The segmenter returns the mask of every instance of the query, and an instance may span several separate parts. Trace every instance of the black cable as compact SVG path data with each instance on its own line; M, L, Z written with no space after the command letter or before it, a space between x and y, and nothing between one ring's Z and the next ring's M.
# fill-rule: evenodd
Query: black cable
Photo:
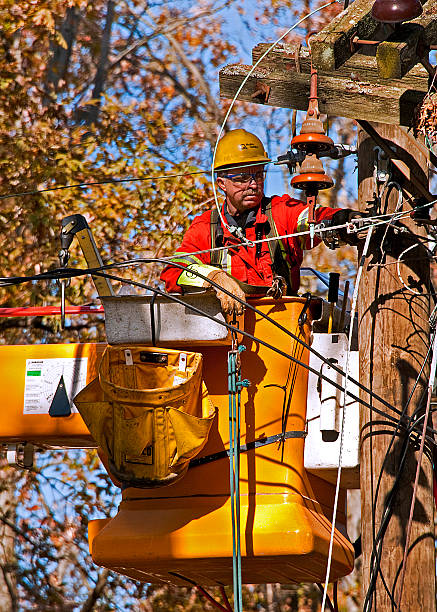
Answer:
M324 380L328 382L339 390L344 392L344 387L319 372L307 364L286 353L280 349L257 337L244 330L234 326L224 321L220 321L213 316L186 302L176 297L175 294L169 294L158 289L136 281L129 280L110 274L101 272L96 268L91 270L80 270L81 274L77 274L77 276L86 273L126 283L155 292L159 295L169 298L189 309L213 321L222 325L231 331L242 335L257 343L266 347L296 364L301 366ZM370 408L370 404L349 392L350 397ZM379 414L397 423L395 418L379 411ZM255 312L268 319L270 318L257 309L252 307ZM208 282L224 291L226 290L212 281ZM373 409L377 412L379 410Z
M253 341L263 345L296 364L301 366L337 388L344 393L344 387L322 374L303 362L249 333L228 323L218 320L213 316L206 313L192 305L179 299L173 294L166 293L156 288L134 281L97 271L97 269L92 269L93 274L144 288L152 291L162 296L169 298L178 303L211 320L224 326L233 332L239 333L247 337ZM391 416L372 406L360 398L348 392L349 396L375 412L397 424L398 420ZM251 305L245 304L261 316L262 316L272 323L276 323L266 315ZM318 355L320 354L301 340L301 344ZM299 338L281 326L279 327L285 331L293 338L299 340ZM208 281L213 285L231 295L231 294L219 285L211 281ZM326 362L332 367L333 363L320 355L321 359ZM431 433L437 433L434 429L428 427ZM400 413L401 412L393 408L393 410Z
M406 433L401 451L401 462L397 472L397 476L387 497L383 511L379 532L374 538L371 555L370 564L370 579L363 610L371 609L371 601L376 585L377 576L380 575L384 588L391 600L393 608L394 602L394 588L390 590L381 569L380 564L383 541L392 513L392 508L402 475L412 434L414 428L423 417L415 418L420 408L425 392L424 390L419 401L419 406L416 410L408 419L406 424L402 423L412 399L425 367L429 359L433 344L432 338L430 341L429 346L416 379L404 406L399 421L394 430L386 452L379 472L375 495L372 504L372 524L375 525L376 521L376 507L382 478L387 460L397 434L400 428L404 428ZM430 442L435 445L435 440L431 439L427 436L426 439ZM405 424L411 425L405 429Z
M373 544L370 562L370 572L371 570L369 585L364 602L363 611L371 610L371 601L376 585L377 577L379 573L385 589L391 600L393 607L394 601L394 595L387 585L380 566L383 540L391 517L394 500L398 490L407 457L413 429L411 425L418 411L424 396L425 389L419 401L419 408L407 419L411 426L406 429L406 435L403 441L401 452L401 459L395 480L385 502L381 523ZM382 463L378 478L375 496L372 506L372 520L374 525L376 521L376 507L379 490L385 465L396 435L401 425L401 420L400 420L393 433ZM428 350L412 389L403 409L401 419L405 416L407 410L417 386L432 349L432 343L431 341ZM425 418L423 415L414 421L414 427L421 418Z
M130 182L137 182L169 179L174 178L193 176L201 174L211 174L211 169L203 170L173 174L157 175L159 176L150 175L142 177L132 177L120 179L108 179L86 183L81 183L57 186L49 188L0 195L0 200L16 197L21 197L29 195L37 195L42 193L77 188L84 188L108 184L120 184ZM229 170L244 167L240 165L226 168ZM270 162L262 162L266 165L273 164L276 162L272 161Z
M3 286L7 286L31 281L46 280L56 280L64 278L71 278L86 275L94 275L104 277L154 292L161 296L169 298L185 307L222 325L231 331L240 333L253 341L261 344L317 375L321 379L325 380L338 389L344 392L344 387L329 379L306 364L296 359L266 342L248 333L225 322L221 321L190 304L182 301L173 294L169 294L157 288L136 281L128 280L102 271L107 269L125 267L142 263L164 263L168 265L168 261L163 262L158 258L144 258L135 260L129 260L125 262L109 264L91 269L57 268L50 271L28 277L0 278L0 287L2 279L4 282ZM222 291L277 327L319 358L343 376L345 375L343 371L301 339L252 305L235 296L220 285L212 281L197 271L192 271L195 275L207 281L214 287ZM349 380L397 414L402 414L399 410L357 381L349 376ZM396 419L376 408L364 400L349 392L351 398L389 420L396 423ZM181 264L172 261L171 265L182 269L186 268ZM429 432L437 434L432 428L426 427Z
M157 176L149 176L137 178L113 179L108 179L100 181L96 181L87 183L82 183L59 186L38 190L34 190L9 194L0 195L0 200L16 197L21 197L31 195L37 195L43 193L69 189L78 188L84 189L89 187L110 184L117 184L129 182L134 182L158 180L196 175L201 174L210 173L210 170L203 170L199 171L177 174L172 174Z
M326 595L326 602L331 612L335 612L335 609L328 595ZM317 582L316 581L316 585L322 594L324 593L324 589L322 584Z
M383 540L391 517L393 504L398 487L400 482L400 478L405 464L409 442L408 436L405 436L403 443L401 459L398 472L393 486L388 495L386 501L380 527L376 536L374 545L372 551L370 563L370 580L363 607L363 612L370 612L371 608L371 599L374 593L376 585L377 575L380 574L384 587L390 598L393 606L394 599L386 582L381 573L380 566L380 562L382 551Z
M294 358L277 348L245 331L217 319L192 305L182 301L173 294L169 294L154 287L136 281L130 280L103 272L102 270L117 267L122 267L132 262L124 262L120 264L109 264L98 268L88 269L58 268L51 271L30 277L16 277L17 283L39 280L56 280L64 278L72 278L85 275L92 275L99 276L124 283L155 292L159 295L169 298L185 307L222 325L231 331L237 332L285 357L307 369L322 379L328 382L341 391L344 391L344 387L316 371L308 365ZM235 297L227 290L196 271L195 274L202 278L243 304L279 328L317 356L324 362L328 363L333 369L337 369L337 367L307 344L268 316L251 305ZM395 418L373 407L365 401L349 392L351 398L394 422L398 422ZM384 400L373 394L375 398L384 403L394 412L399 413L399 411ZM361 383L355 382L368 393L372 395ZM4 286L16 283L8 282ZM342 370L338 368L340 373L344 376ZM351 381L355 383L354 379L349 377ZM151 261L146 259L146 263Z
M391 600L393 607L394 601L394 596L387 584L380 568L380 562L382 551L383 540L392 514L392 509L395 497L397 493L403 472L408 452L411 439L412 428L410 427L406 432L401 451L401 459L395 480L385 502L380 527L374 541L370 560L371 576L363 610L366 610L376 586L377 575L380 575L385 589ZM372 520L374 525L376 520L376 500L372 508ZM379 478L380 479L382 475L382 469L381 467ZM414 414L410 418L412 421Z
M14 279L0 278L0 286L5 286L38 280L55 280L88 274L102 276L102 271L114 268L127 267L131 265L138 265L142 263L159 263L185 269L184 265L177 262L162 261L160 258L140 258L135 260L128 260L124 262L108 264L96 268L84 270L69 268L57 268L51 271L28 277L15 277ZM345 377L343 370L330 361L299 337L273 319L250 304L240 299L196 270L192 270L193 274L209 283L214 287L220 290L260 316L291 337L294 341L299 343L313 354L324 363L328 365L343 377ZM355 385L395 413L401 415L400 411L384 399L365 387L362 383L349 376L349 380ZM139 283L139 287L154 291L163 296L172 297L172 295L149 286ZM115 280L121 281L127 283L135 284L135 281L130 281L117 277ZM356 396L351 395L354 400ZM378 414L383 414L380 410ZM79 273L75 273L76 269Z

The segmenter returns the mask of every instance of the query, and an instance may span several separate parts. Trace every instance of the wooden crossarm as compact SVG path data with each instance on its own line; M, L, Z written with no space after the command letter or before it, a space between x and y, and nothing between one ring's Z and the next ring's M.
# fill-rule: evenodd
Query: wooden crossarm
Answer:
M321 112L331 115L409 126L412 121L416 106L421 103L426 92L412 91L405 87L383 85L349 79L321 76L318 83L319 107ZM238 96L239 100L263 102L253 97L262 82L270 88L267 105L307 111L310 80L309 73L289 72L262 67L255 70ZM219 77L221 98L233 98L246 75L250 72L251 66L237 64L227 66L220 71Z
M340 13L319 33L311 38L311 47L314 65L319 71L331 72L335 70L354 54L354 50L351 42L356 35L361 39L373 39L381 25L370 16L374 0L354 0L348 8Z
M289 72L301 72L305 74L310 74L311 61L309 49L297 43L286 44L282 43L272 49L259 65L260 69ZM345 79L345 85L350 81L354 82L369 83L386 86L388 84L379 77L376 57L365 54L366 50L362 49L353 55L333 73L326 72L321 70L318 71L320 77L330 76ZM428 92L428 73L422 65L416 65L400 79L391 79L389 85L424 92ZM272 45L268 43L260 43L253 48L252 53L253 65Z

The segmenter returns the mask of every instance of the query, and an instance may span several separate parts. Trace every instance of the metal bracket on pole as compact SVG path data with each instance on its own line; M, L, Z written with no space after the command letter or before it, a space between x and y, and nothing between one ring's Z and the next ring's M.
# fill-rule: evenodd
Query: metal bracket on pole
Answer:
M373 150L375 154L374 161L374 173L375 179L378 184L384 183L388 181L390 177L390 159L385 153L380 146L375 146Z
M362 128L372 139L378 147L382 149L387 157L391 159L393 165L417 191L418 195L422 196L429 202L434 202L436 198L414 175L406 176L403 165L387 141L383 138L380 135L372 125L368 121L362 120L357 120L357 122Z

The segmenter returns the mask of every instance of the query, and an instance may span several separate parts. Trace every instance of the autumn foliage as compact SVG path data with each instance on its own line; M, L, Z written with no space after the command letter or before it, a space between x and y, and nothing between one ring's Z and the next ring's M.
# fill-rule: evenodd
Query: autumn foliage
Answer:
M218 67L245 59L253 44L273 39L278 27L290 24L311 8L308 2L291 3L283 0L250 2L185 1L103 0L0 0L0 266L3 277L30 276L58 266L60 221L73 212L85 214L105 262L120 262L140 257L157 257L172 253L193 216L211 205L210 174L211 152L229 103L218 98ZM172 591L137 584L91 564L86 545L86 525L90 517L114 514L119 497L93 453L78 451L71 453L40 453L35 470L23 474L4 467L1 500L2 539L15 542L0 555L2 571L0 606L2 610L209 610L192 589ZM2 344L104 340L103 322L99 317L74 317L62 331L57 318L0 319ZM289 112L237 103L228 126L256 126L255 131L269 134L269 146L285 153L290 135ZM59 304L59 286L53 281L22 283L0 291L0 307ZM88 276L73 280L67 290L67 304L80 305L96 299L96 291ZM303 601L317 601L312 588L294 587L276 594L281 610L295 610ZM137 264L115 274L155 285L161 266ZM269 596L264 586L245 590L247 609L266 609ZM70 266L86 267L78 245L72 243ZM343 163L337 165L338 190L334 197L345 198ZM322 20L314 18L298 37L319 26ZM340 8L337 4L321 15L327 21ZM350 139L351 130L346 125L344 139ZM252 40L255 26L259 40Z

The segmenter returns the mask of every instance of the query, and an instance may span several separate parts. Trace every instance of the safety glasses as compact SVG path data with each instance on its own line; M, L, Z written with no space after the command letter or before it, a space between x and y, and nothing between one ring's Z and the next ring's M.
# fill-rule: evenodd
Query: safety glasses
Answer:
M244 172L236 174L227 174L222 176L232 181L232 183L237 184L246 184L250 183L252 179L257 182L263 182L265 177L266 171L262 170L257 171L249 173L250 172Z

